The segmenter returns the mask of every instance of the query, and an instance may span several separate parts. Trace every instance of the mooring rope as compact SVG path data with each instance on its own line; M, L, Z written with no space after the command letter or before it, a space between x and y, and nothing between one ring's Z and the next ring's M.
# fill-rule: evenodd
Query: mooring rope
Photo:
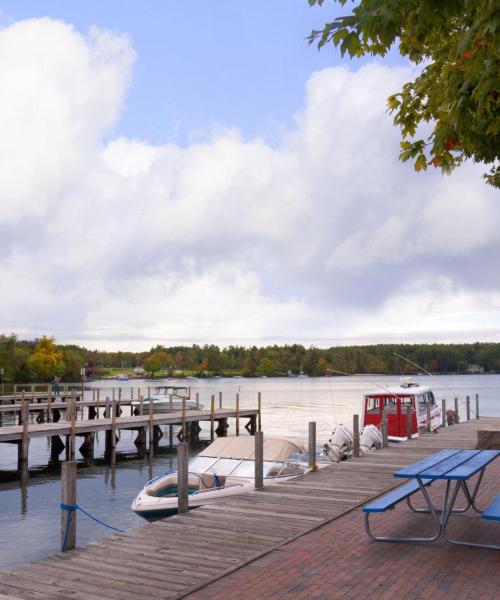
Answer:
M95 517L88 512L80 506L78 504L74 505L68 505L61 502L60 508L69 512L67 524L63 543L62 550L63 552L66 547L73 513L79 510L88 517L93 520L99 524L119 533L124 533L125 531L110 525Z

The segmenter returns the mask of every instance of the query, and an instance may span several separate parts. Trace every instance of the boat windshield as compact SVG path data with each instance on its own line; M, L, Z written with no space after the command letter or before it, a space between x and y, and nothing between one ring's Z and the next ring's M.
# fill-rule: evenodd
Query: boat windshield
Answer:
M263 466L264 477L272 477L277 476L283 467L285 463L276 461L264 461Z
M255 461L251 460L243 460L231 474L233 476L251 478L255 477Z
M200 474L205 472L216 460L215 458L202 456L198 456L194 458L189 462L189 471L193 473L198 473Z
M235 459L219 458L216 462L212 464L207 472L215 474L219 476L226 476L232 473L242 460Z

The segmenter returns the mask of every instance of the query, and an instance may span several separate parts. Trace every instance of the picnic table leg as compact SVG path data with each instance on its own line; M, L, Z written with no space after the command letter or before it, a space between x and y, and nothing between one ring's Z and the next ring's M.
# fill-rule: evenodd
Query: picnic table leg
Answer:
M462 488L468 502L468 508L472 507L477 513L482 514L482 511L476 507L475 501L484 473L485 469L481 469L478 479L474 487L473 493L471 494L467 485L466 481L462 481Z
M484 544L453 539L448 536L446 532L446 528L449 518L452 513L453 506L460 488L467 489L467 493L469 493L465 481L457 481L454 492L453 492L446 515L443 514L443 518L442 537L448 542L455 545L500 550L500 545ZM474 506L474 500L477 493L482 476L484 472L483 468L475 488L474 493L470 497L471 505ZM477 508L473 507L479 512Z
M436 533L430 537L405 537L383 536L378 536L371 532L369 518L370 512L365 512L365 531L370 538L375 541L400 542L423 542L427 543L436 541L442 534L442 525L441 521L438 517L423 483L417 478L421 490L428 506L431 514L436 525Z
M467 502L467 506L460 508L453 508L452 513L455 514L463 513L469 510L473 504L470 493L466 487L463 492ZM411 510L416 513L430 513L430 510L427 508L416 508L412 505L411 501L411 497L407 497L407 504L410 509ZM447 505L447 495L445 495L445 501L444 499L443 509L439 509L435 508L436 512L441 512L442 514ZM448 479L447 484L447 489L446 494L449 494L449 488L451 483ZM477 490L474 491L477 493Z

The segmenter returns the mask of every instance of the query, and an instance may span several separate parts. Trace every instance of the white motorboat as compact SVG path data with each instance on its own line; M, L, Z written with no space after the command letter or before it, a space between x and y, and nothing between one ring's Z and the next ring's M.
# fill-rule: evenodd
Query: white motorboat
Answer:
M183 410L183 406L188 410L202 409L203 405L190 398L190 388L186 387L170 386L161 385L163 386L156 386L153 393L143 399L142 404L143 408L143 412L148 413L150 409L150 403L153 403L153 413L156 414ZM140 399L132 402L133 409L138 409L141 404Z
M363 400L363 426L371 424L380 427L385 412L388 425L388 439L394 441L403 441L407 439L407 419L410 419L410 428L412 436L418 436L420 430L430 429L435 432L441 425L442 417L440 408L437 403L432 389L428 386L421 386L408 378L401 380L401 386L384 387L365 393Z
M189 497L189 507L192 508L253 489L255 477L255 438L251 436L219 437L189 462L188 471ZM310 470L307 463L300 460L304 449L302 444L287 438L265 438L263 451L264 463L264 485L276 484L304 474ZM150 521L170 516L177 513L178 495L178 472L171 472L153 479L147 483L132 503L132 510L140 516Z

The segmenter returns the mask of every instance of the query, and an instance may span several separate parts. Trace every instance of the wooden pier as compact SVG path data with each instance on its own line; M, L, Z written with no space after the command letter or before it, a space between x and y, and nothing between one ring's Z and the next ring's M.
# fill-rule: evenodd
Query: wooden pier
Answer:
M295 480L208 504L196 510L137 528L79 548L0 573L0 593L11 599L72 599L88 600L92 598L130 600L142 597L169 599L182 598L250 562L293 540L320 528L401 483L392 476L394 471L443 448L474 448L477 443L477 431L481 429L500 429L500 418L483 418L440 429L438 433L428 433L404 443L392 444L387 448L315 471ZM362 531L356 531L355 536L364 535Z
M66 459L75 458L76 437L84 437L79 449L85 459L93 459L95 433L105 431L105 457L112 461L115 452L120 430L134 430L138 432L134 442L140 455L144 454L148 445L151 453L163 435L161 426L168 426L170 443L173 438L173 428L181 426L177 436L179 440L197 443L201 429L200 422L210 422L210 439L227 435L229 419L234 419L236 436L240 434L240 419L244 420L244 427L248 433L253 434L261 427L261 394L257 393L256 408L241 408L239 394L235 393L234 404L223 407L222 392L218 394L217 409L215 393L211 395L209 410L203 409L199 399L199 393L195 393L194 409L186 409L190 396L189 388L183 388L188 392L184 397L178 396L175 401L180 407L176 411L172 394L170 398L170 410L158 414L153 412L154 404L147 401L153 386L138 388L66 388L57 396L52 393L52 385L41 391L32 386L30 390L16 390L12 396L0 396L0 443L18 443L18 470L26 471L28 466L29 440L36 437L46 437L50 439L51 449L51 461L56 459L66 447ZM12 415L17 424L7 423L6 415ZM85 399L84 391L92 395L92 399ZM147 393L146 400L140 391Z

